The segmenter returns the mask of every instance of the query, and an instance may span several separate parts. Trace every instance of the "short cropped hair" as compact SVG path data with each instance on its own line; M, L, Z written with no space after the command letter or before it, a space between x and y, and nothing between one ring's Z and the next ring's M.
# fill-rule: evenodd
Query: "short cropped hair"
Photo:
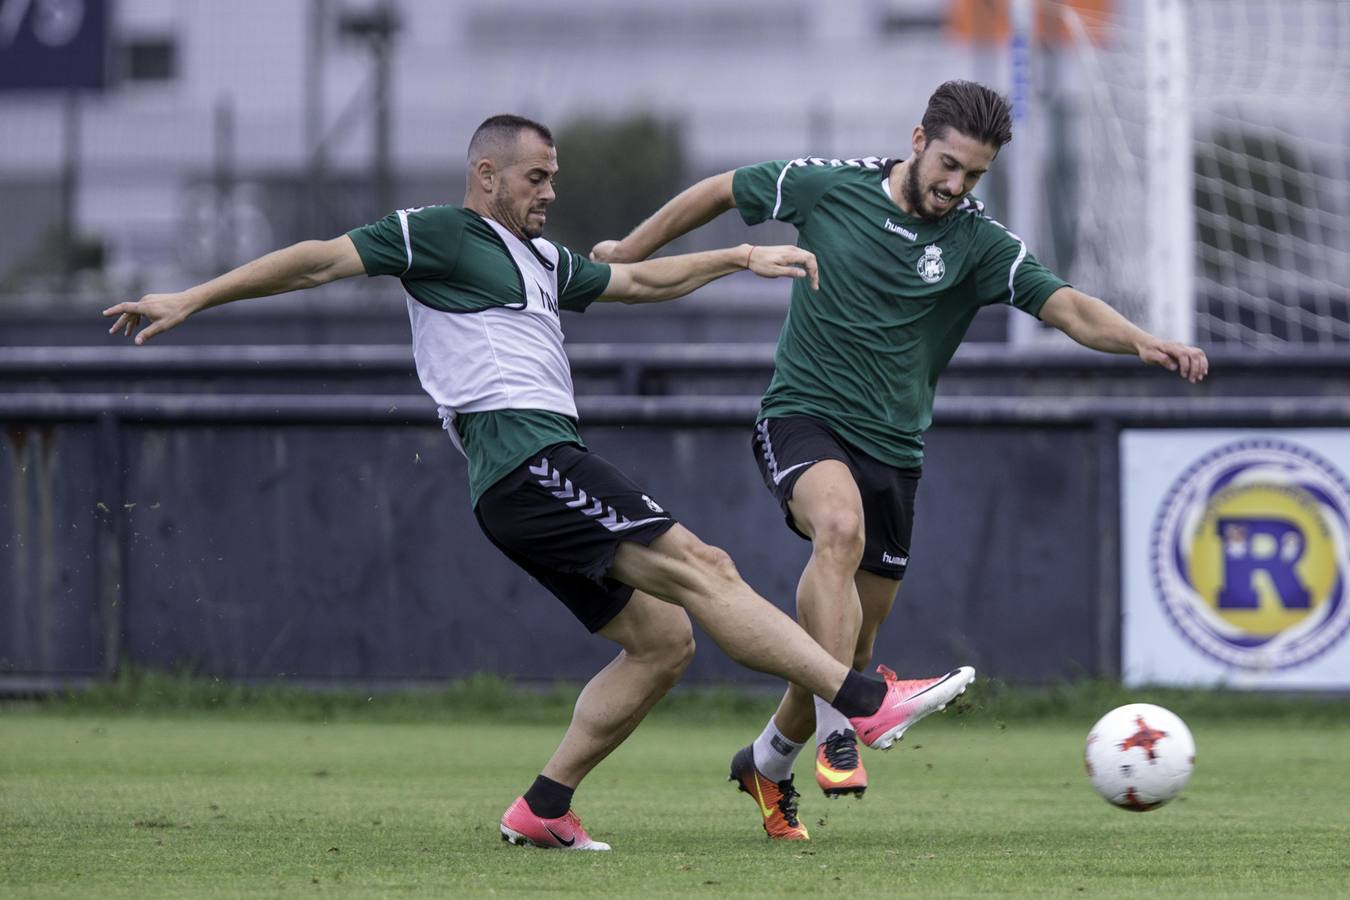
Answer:
M468 161L470 166L474 165L477 161L487 157L498 157L505 151L509 151L522 131L532 131L544 140L550 147L554 145L553 135L547 127L535 121L517 115L504 114L488 117L474 132L468 147Z
M926 136L931 140L943 138L950 127L965 135L998 149L1010 141L1012 136L1011 106L1007 99L984 85L967 80L951 80L940 85L930 98L921 123Z

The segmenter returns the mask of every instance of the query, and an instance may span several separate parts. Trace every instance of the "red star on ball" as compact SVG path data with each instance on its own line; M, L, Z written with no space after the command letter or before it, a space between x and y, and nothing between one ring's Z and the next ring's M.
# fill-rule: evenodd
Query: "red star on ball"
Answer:
M1124 751L1137 747L1145 749L1150 762L1155 761L1157 757L1155 748L1159 740L1167 736L1167 732L1151 728L1141 716L1136 716L1136 723L1138 730L1121 742L1120 749Z

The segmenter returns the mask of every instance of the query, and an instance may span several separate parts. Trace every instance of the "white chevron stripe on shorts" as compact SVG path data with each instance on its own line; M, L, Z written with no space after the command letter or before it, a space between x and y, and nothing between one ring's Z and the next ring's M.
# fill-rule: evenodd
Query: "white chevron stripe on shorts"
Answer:
M635 521L627 519L616 510L599 499L589 496L585 490L575 486L571 480L564 478L545 456L536 464L528 466L528 470L535 478L536 483L548 490L552 496L562 501L567 506L593 519L612 532L624 531L641 525L664 520L664 516L647 518Z

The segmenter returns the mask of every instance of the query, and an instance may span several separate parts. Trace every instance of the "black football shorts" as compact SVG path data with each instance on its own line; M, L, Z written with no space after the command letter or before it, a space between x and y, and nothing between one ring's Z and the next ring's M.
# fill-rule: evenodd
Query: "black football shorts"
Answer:
M647 546L677 523L675 519L610 462L572 444L559 444L543 449L483 492L474 512L482 531L504 554L559 598L592 633L601 629L625 607L634 589L607 576L620 543L630 540Z
M777 499L790 529L803 538L810 540L796 525L789 506L797 480L814 464L827 459L840 461L848 467L859 490L864 514L865 547L860 569L897 581L903 578L909 562L915 498L921 469L896 467L879 461L845 441L825 422L806 416L787 416L782 418L764 419L757 423L752 440L752 448L765 484Z

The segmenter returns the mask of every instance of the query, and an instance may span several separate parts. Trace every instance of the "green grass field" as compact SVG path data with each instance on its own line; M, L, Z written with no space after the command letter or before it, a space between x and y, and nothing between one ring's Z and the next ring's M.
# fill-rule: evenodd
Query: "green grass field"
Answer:
M752 802L725 781L728 758L755 733L774 701L761 696L732 704L688 702L660 711L584 785L575 805L592 834L615 845L612 854L568 853L511 847L499 842L496 824L501 811L531 781L559 735L566 708L557 698L536 702L525 723L507 727L484 713L437 706L419 723L414 699L393 716L346 710L326 721L241 708L142 713L58 705L0 707L0 897L360 896L958 896L1350 896L1350 726L1341 715L1244 715L1217 703L1185 713L1198 743L1198 769L1183 797L1158 811L1136 815L1111 808L1090 791L1080 762L1087 721L975 713L923 722L892 752L866 755L873 784L865 800L824 801L801 764L810 845L770 844L760 829Z

